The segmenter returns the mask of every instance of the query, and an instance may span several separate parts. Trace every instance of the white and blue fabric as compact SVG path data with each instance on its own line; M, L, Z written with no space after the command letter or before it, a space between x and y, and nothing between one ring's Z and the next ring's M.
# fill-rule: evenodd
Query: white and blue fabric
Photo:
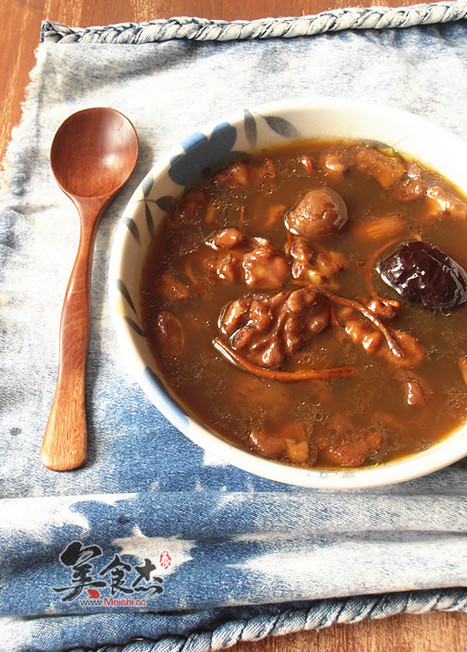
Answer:
M0 450L0 649L10 652L109 651L118 652L207 651L266 636L396 614L448 610L467 611L466 460L424 478L389 487L344 492L300 489L255 477L214 458L192 443L158 413L125 369L110 322L107 298L107 267L112 237L127 200L154 162L189 135L241 108L284 98L330 96L369 99L411 110L467 138L467 1L463 0L399 9L348 9L308 17L227 22L189 18L76 29L45 22L20 125L15 131L7 156L7 185L1 197L0 256ZM90 448L88 464L75 472L55 473L40 465L40 447L55 388L61 303L77 247L78 221L73 205L56 185L49 167L49 150L56 129L72 112L92 106L110 106L129 116L139 134L141 152L136 171L101 223L96 243L92 295L93 315L87 390Z

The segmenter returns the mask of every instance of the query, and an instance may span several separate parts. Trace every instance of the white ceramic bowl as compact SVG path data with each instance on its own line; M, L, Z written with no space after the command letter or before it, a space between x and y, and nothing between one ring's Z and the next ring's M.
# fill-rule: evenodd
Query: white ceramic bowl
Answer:
M467 425L425 451L403 459L374 467L336 470L302 469L258 457L234 446L211 432L180 407L161 382L142 329L139 314L139 288L143 264L150 240L172 199L181 196L185 186L205 168L220 163L233 151L247 152L298 138L343 138L375 140L396 146L399 150L433 168L455 183L467 194L467 144L446 130L410 113L395 108L350 100L324 98L316 100L280 102L238 112L221 123L194 134L154 167L145 177L131 198L118 226L111 253L109 279L110 309L119 344L129 369L152 403L186 436L212 454L244 470L266 478L298 486L333 489L363 488L400 482L426 474L446 466L467 455Z

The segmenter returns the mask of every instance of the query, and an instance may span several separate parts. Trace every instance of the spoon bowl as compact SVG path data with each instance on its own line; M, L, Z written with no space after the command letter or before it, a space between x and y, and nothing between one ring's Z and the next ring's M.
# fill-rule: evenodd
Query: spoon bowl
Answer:
M96 198L117 192L130 176L135 166L137 155L137 139L135 130L131 122L120 113L112 109L98 107L77 112L71 116L61 125L56 134L51 149L51 164L54 175L59 185L67 195L77 197Z
M85 407L85 386L90 330L90 292L92 261L95 237L100 218L133 172L138 156L138 140L134 127L126 117L114 109L98 107L80 111L70 116L57 131L51 147L51 167L59 186L75 204L80 218L80 238L78 250L65 295L60 324L58 377L56 391L41 450L41 460L46 467L55 470L69 470L79 467L87 460L87 433Z

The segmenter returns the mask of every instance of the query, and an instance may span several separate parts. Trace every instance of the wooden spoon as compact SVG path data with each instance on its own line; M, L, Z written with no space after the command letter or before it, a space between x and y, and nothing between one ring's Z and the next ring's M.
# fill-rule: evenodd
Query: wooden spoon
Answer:
M87 460L87 433L85 407L85 385L91 321L90 292L93 249L99 220L134 170L138 155L138 141L134 127L127 118L117 111L109 108L91 108L74 113L58 129L51 147L51 166L58 184L76 206L80 219L80 238L78 250L67 288L61 315L59 343L59 365L56 391L41 450L41 460L46 467L55 470L69 470L79 467Z

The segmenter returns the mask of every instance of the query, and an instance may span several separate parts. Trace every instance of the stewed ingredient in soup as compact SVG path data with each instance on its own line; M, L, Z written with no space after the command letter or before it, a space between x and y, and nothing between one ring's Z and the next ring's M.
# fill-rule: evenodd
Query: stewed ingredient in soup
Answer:
M347 209L342 197L330 188L318 188L310 190L288 214L286 218L286 226L293 233L309 239L320 239L333 234L342 228L345 224L347 220Z
M423 450L465 423L467 403L467 274L467 205L446 179L397 154L367 143L303 141L263 151L202 175L167 214L151 245L143 276L141 298L144 329L164 382L191 413L219 435L260 456L302 466L322 468L353 467L378 464Z
M416 240L401 244L396 251L386 258L378 263L377 269L383 279L400 294L412 302L421 304L427 308L434 309L446 308L453 309L467 301L467 274L464 269L448 256L433 245Z

